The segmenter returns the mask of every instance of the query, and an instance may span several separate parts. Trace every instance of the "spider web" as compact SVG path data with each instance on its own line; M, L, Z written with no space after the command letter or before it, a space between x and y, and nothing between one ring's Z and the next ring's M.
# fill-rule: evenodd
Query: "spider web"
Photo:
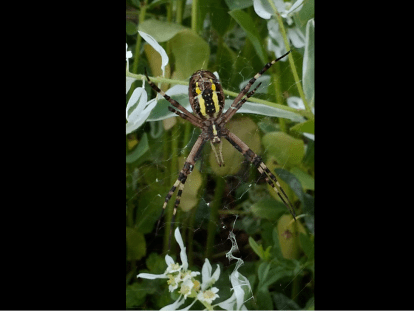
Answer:
M198 174L201 181L201 186L196 192L195 199L196 203L190 211L184 212L179 206L176 224L181 229L190 230L194 236L194 240L203 240L206 236L206 229L212 223L216 229L216 239L212 246L214 254L225 254L221 257L216 255L215 259L221 262L225 269L232 271L235 265L235 261L229 262L225 255L234 245L229 238L229 233L234 231L240 252L234 251L233 255L242 259L245 263L258 261L253 249L247 248L249 235L244 232L244 228L249 227L260 226L260 221L247 213L251 205L261 199L270 198L267 183L261 179L255 167L245 161L243 156L225 159L224 149L235 149L223 138L223 155L225 163L237 162L239 169L235 172L219 175L211 168L218 165L214 159L209 142L204 145L202 157L198 160L192 174L188 178L182 194L180 206L185 205L187 195L194 187L191 176ZM149 139L150 147L142 163L131 172L134 195L130 200L146 195L150 199L139 201L145 203L140 205L137 211L140 215L153 215L149 218L144 216L142 223L149 220L155 223L161 213L163 203L168 192L180 172L185 157L189 154L200 131L178 117L174 117L173 120L149 122L136 132L138 136L143 132L149 133ZM217 71L225 72L241 63L245 64L236 73L236 80L241 82L252 78L265 64L257 65L257 59L243 57L239 48L235 61L216 62L221 64ZM270 126L280 129L276 118L270 118L266 116L237 113L233 118L235 123L247 119L253 120L257 126L251 130L250 135L259 139L263 136L263 128ZM154 236L147 246L147 254L153 252L162 253L162 245L156 241L162 238L164 230L169 230L171 224L166 222L165 214L160 223L158 238ZM224 185L225 189L219 207L219 217L214 221L210 221L210 208L214 202L217 184ZM246 41L245 37L236 24L233 36L229 35L226 42L231 47L240 47L240 43ZM290 298L290 288L295 280L301 273L303 269L296 272L289 282L276 282L279 292ZM263 158L263 162L268 166L268 150L262 144L260 148L254 148L247 143L252 150ZM224 88L238 93L240 89L229 88L230 77L222 73L219 80ZM287 88L283 89L285 97L296 92L296 84L292 81ZM178 188L170 199L166 213L172 211ZM206 35L210 46L214 47L216 41L212 31ZM279 75L282 79L290 70L288 66L280 66L282 69ZM183 158L175 170L171 170L171 162L178 158ZM195 242L194 250L201 250L203 245L199 242ZM195 212L194 223L189 223L190 214ZM242 212L241 218L231 212L235 210ZM286 168L286 162L277 164L279 168ZM305 284L297 292L297 296L306 288ZM260 95L262 99L271 100L270 97ZM291 150L285 150L287 160ZM252 295L245 301L257 299ZM279 307L293 308L287 304ZM278 222L274 221L271 225L276 226ZM226 99L234 99L226 95ZM236 130L233 134L240 135ZM272 88L272 82L267 83ZM184 136L189 139L184 142ZM255 88L256 82L251 88Z

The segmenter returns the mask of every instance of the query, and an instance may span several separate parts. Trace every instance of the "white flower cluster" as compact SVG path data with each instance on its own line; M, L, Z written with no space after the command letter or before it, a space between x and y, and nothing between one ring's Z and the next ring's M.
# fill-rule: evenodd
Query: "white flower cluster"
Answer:
M188 310L196 301L200 301L206 308L206 310L212 310L217 306L228 310L233 309L237 302L244 298L244 292L234 292L230 298L216 305L215 305L211 305L214 300L220 296L216 293L220 290L212 285L220 278L220 268L218 264L216 270L212 274L212 267L208 259L206 259L201 272L202 282L200 283L195 277L201 274L200 272L189 270L186 252L186 248L183 243L181 235L177 227L174 233L175 238L181 249L180 256L182 264L175 263L173 258L166 254L165 259L167 268L163 274L158 274L140 273L137 277L149 279L163 278L167 280L168 287L170 292L177 290L180 295L175 302L162 308L161 310L176 310L184 303L187 298L194 298L194 301L186 307L179 310L183 311ZM232 282L233 287L240 288L240 286L246 284L237 284ZM243 304L240 310L247 310ZM237 269L235 272L238 274Z
M283 38L279 30L279 25L273 17L274 15L274 10L268 0L253 0L253 6L257 15L264 19L269 20L267 25L269 33L267 48L275 53L276 57L279 57L287 52L286 48L283 41ZM303 0L298 0L293 3L280 0L272 0L274 5L282 18L286 21L287 26L287 35L292 44L297 48L305 47L305 36L295 24L292 17L294 13L300 11L303 6ZM287 61L287 57L280 60L283 61Z

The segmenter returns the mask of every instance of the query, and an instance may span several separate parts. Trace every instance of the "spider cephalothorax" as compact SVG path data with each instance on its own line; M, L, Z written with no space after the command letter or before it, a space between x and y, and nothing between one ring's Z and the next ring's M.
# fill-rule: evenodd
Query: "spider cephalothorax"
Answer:
M263 162L260 156L256 154L240 139L226 128L225 125L237 111L254 93L260 85L256 86L256 88L249 92L250 88L259 77L276 62L290 53L290 51L282 56L265 65L262 70L255 75L242 90L225 113L223 113L224 103L224 93L220 83L217 78L212 72L204 70L200 70L196 72L191 76L189 86L189 100L194 114L191 113L177 102L162 91L146 76L151 87L173 105L167 108L203 131L199 136L187 158L183 168L179 174L178 178L167 195L163 207L163 213L176 188L179 187L174 207L173 218L170 228L170 239L177 209L187 177L192 171L196 162L200 157L202 148L207 141L209 141L215 154L217 162L220 166L224 165L222 153L222 142L221 138L225 138L240 152L245 156L246 160L252 163L266 181L275 191L296 220L294 211L289 199L274 175ZM215 145L219 145L219 153L215 150Z

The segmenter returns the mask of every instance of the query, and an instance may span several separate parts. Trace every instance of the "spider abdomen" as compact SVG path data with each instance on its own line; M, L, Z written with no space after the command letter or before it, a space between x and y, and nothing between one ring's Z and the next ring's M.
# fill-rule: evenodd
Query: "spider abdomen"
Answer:
M221 115L224 104L224 94L220 83L213 73L204 70L200 70L193 74L190 79L189 88L189 100L192 108L195 114L204 120L211 119L215 119Z

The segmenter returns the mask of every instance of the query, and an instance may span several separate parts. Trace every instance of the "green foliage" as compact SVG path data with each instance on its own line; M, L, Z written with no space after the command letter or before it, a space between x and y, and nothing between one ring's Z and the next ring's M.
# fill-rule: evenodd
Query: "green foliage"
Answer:
M274 191L254 167L250 167L243 156L224 140L223 147L225 167L218 167L208 142L193 172L197 172L197 184L188 180L183 191L180 206L191 206L188 211L178 210L175 226L179 226L187 249L189 265L200 272L207 252L212 266L220 265L222 273L216 284L220 298L215 303L225 300L231 296L229 276L234 267L234 261L229 262L225 256L231 246L226 238L231 230L237 235L238 250L234 255L246 261L239 271L250 280L253 298L245 302L247 309L269 310L278 309L314 309L314 199L315 185L314 162L314 140L302 134L315 134L314 107L314 0L305 0L302 9L292 15L293 26L283 21L286 30L296 25L306 39L304 46L297 48L289 41L292 52L286 60L278 62L267 71L266 87L255 93L227 126L259 155L278 180L294 205L297 218L296 223ZM129 59L129 77L136 79L127 97L127 101L134 88L141 87L145 67L153 81L165 91L174 86L183 88L171 97L188 107L188 78L198 69L217 71L226 95L226 111L240 90L240 83L250 79L270 61L276 58L275 51L268 49L268 20L261 18L254 9L252 0L231 0L193 1L195 8L182 1L151 0L145 1L127 0L126 40L133 57ZM169 103L160 97L148 120L126 137L126 309L159 309L179 298L170 293L165 279L148 280L135 278L138 273L163 274L166 268L165 258L175 196L170 200L156 236L156 227L166 195L174 183L200 131L168 110ZM151 35L167 52L169 61L164 78L159 76L161 59L139 35L138 30ZM298 97L304 102L301 108L287 106L288 98ZM169 255L176 259L179 250L173 238ZM155 94L146 82L145 87L149 100L154 98ZM216 217L211 211L213 205L219 208ZM205 307L198 302L192 309ZM278 21L274 13L269 20ZM245 299L249 299L252 294L246 293Z

